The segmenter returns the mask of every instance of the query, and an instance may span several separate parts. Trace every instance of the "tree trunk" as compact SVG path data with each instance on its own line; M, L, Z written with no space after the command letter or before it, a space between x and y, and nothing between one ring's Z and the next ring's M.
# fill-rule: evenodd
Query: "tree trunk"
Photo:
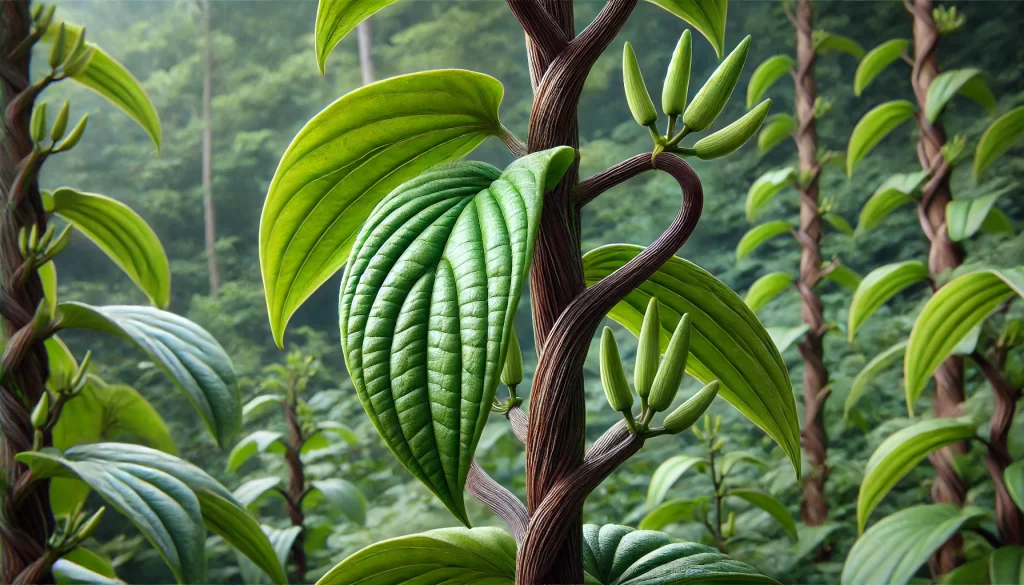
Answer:
M213 57L212 38L210 22L212 18L210 0L203 0L203 30L204 38L203 61L203 92L202 99L203 121L202 146L202 175L205 249L207 257L210 295L216 295L220 289L221 279L216 248L216 223L212 179L212 97Z
M358 24L357 28L358 46L362 81L363 85L373 83L376 79L372 55L372 28L371 19L367 18Z
M288 492L286 500L286 511L292 525L300 527L300 532L293 542L291 550L291 557L295 567L297 583L304 583L307 569L307 561L304 548L305 529L304 524L304 513L302 509L302 500L305 493L305 484L304 467L300 459L300 455L304 439L302 435L301 425L298 419L294 405L287 400L281 400L289 432L289 441L285 455L288 468Z
M812 37L814 14L810 0L799 0L795 22L796 27L797 71L795 78L795 106L799 125L795 138L798 150L800 175L800 223L798 238L801 244L800 276L798 289L802 297L802 320L810 328L799 346L804 363L803 386L805 413L802 435L804 449L812 466L803 483L803 497L800 508L802 522L810 526L822 525L828 518L828 508L825 493L825 485L828 475L826 460L828 441L823 418L823 407L827 397L828 372L823 361L823 337L827 330L823 315L823 305L814 288L822 278L820 249L821 227L819 208L819 183L820 167L817 156L818 146L815 116L815 104L817 93L813 70L816 56Z

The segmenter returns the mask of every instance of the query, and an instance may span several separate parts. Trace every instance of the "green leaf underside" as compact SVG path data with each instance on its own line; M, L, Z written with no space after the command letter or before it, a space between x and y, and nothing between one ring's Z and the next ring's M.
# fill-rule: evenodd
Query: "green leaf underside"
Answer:
M794 67L794 60L787 55L781 54L766 58L754 71L748 84L746 99L748 109L758 102L772 85Z
M925 115L929 122L934 123L938 118L950 100L958 93L973 100L983 108L989 111L994 110L996 106L996 99L986 84L984 74L981 70L972 68L943 71L934 78L928 89L926 99Z
M697 509L707 504L707 497L689 500L683 499L675 499L660 504L643 517L636 527L641 530L660 530L669 525L676 523L691 522L696 520L694 513Z
M844 418L848 416L851 410L870 387L872 379L898 358L903 357L907 342L903 341L890 347L872 358L856 376L851 385L851 389L844 403Z
M947 418L939 418L920 421L893 434L880 444L872 454L867 463L857 500L857 515L858 531L863 532L872 511L890 490L925 457L941 447L973 438L976 433L976 426L969 421Z
M913 405L922 392L929 378L942 362L952 354L959 344L999 306L1013 295L1024 296L1024 267L1017 268L980 270L959 276L940 288L927 302L916 319L908 340L904 365L905 388L908 411L913 413Z
M972 199L953 200L946 205L946 220L948 236L954 241L963 241L973 236L982 228L993 209L994 204L1007 190L1000 191Z
M791 233L793 229L789 222L782 220L775 220L758 225L748 231L741 239L736 248L736 256L738 261L754 251L769 240L777 236L787 233Z
M788 186L792 185L797 176L797 170L793 167L787 167L777 170L766 172L753 183L749 189L745 205L746 219L751 222L755 219L758 212L762 209L781 191Z
M979 140L976 150L973 172L976 179L996 160L1004 154L1024 137L1024 106L1020 106L1006 113L993 122L985 131Z
M61 558L54 563L51 569L53 576L58 584L97 585L117 585L125 583L119 579L99 573L87 567L83 566L65 558Z
M780 354L783 353L806 334L809 329L809 325L803 324L792 327L772 327L766 328Z
M296 136L281 159L268 192L261 217L259 253L272 332L276 343L282 347L285 327L292 314L322 284L345 265L358 232L377 204L392 190L431 167L458 159L478 146L486 137L502 133L497 112L504 91L500 83L487 75L461 70L437 70L395 77L362 87L340 98L314 117Z
M97 245L115 262L148 297L155 306L164 308L170 303L170 285L171 277L168 259L160 241L148 224L135 212L120 202L102 195L81 192L68 188L59 188L52 193L53 212L69 222Z
M306 497L310 499L303 502L303 507L318 508L317 498L321 498L340 511L354 523L362 525L366 523L366 502L365 498L359 489L349 481L339 478L331 478L320 480L313 480L310 485L313 491Z
M609 312L608 317L618 322L637 336L650 298L655 295L661 303L661 344L664 351L682 313L690 313L692 334L687 371L705 384L717 379L721 382L720 395L761 428L779 444L792 462L798 477L800 473L799 427L793 390L785 364L768 333L755 315L737 294L705 270L681 258L673 257L649 279L632 292ZM587 253L583 259L585 279L588 286L599 281L640 253L643 247L621 244L600 247Z
M281 454L285 452L286 448L282 439L283 435L279 432L260 430L251 433L239 441L233 448L229 455L226 469L228 473L236 470L257 453L263 453L267 452Z
M841 577L841 585L861 585L871 583L884 583L888 585L903 585L909 582L919 569L933 553L965 524L983 517L987 512L973 506L961 509L954 504L930 504L903 509L881 520L857 540L846 560Z
M758 490L750 489L732 489L727 492L727 496L737 497L765 511L783 526L789 536L798 541L797 525L793 517L782 503L767 493Z
M1024 460L1012 463L1004 472L1004 479L1007 490L1019 509L1024 511Z
M320 72L324 73L327 59L338 43L342 40L364 20L385 7L393 4L399 0L319 0L315 28L315 49L317 62Z
M396 189L373 212L356 241L342 282L340 306L341 336L346 362L358 395L374 426L399 460L442 501L457 518L467 523L463 493L470 463L490 410L522 285L531 262L544 190L557 182L574 159L574 152L566 146L529 155L512 163L503 173L484 163L462 162L431 170Z
M716 54L719 59L723 57L725 50L725 35L728 0L647 0L668 11L691 25L707 39L715 49Z
M713 548L700 544L678 541L661 532L635 529L618 525L599 526L587 524L583 528L583 559L585 573L601 585L701 585L705 584L754 585L778 584L775 580L759 574L749 565L732 559Z
M64 404L57 423L53 429L53 446L62 451L75 445L111 441L135 442L177 456L177 449L166 422L146 399L137 390L125 385L107 385L97 379L90 379L81 391Z
M883 43L869 51L862 59L857 68L854 81L854 92L856 96L860 96L864 89L886 68L892 63L901 58L910 45L909 41L905 39L894 39Z
M925 170L915 173L892 175L876 190L862 208L858 221L857 232L864 232L877 227L889 214L902 205L915 202L913 195L929 175Z
M755 312L766 305L777 296L792 286L794 279L790 274L783 272L775 272L763 276L753 283L747 293L745 299L745 303Z
M848 339L852 342L858 328L887 301L900 292L913 284L926 280L929 276L927 267L922 261L907 261L882 266L873 270L865 276L852 297L848 317Z
M375 585L401 585L414 582L418 585L444 585L455 583L470 585L511 585L515 582L516 543L510 534L498 528L485 527L472 529L460 528L444 528L378 542L352 555L334 567L318 581L316 585L353 585L371 583Z
M661 504L676 481L688 470L696 466L703 466L704 458L683 454L673 456L663 462L656 470L650 480L646 502L646 508L653 508Z
M904 100L899 100L884 103L867 112L856 124L851 134L847 149L847 175L852 176L855 167L881 140L907 120L914 116L916 109L911 102Z
M797 122L793 117L787 114L776 114L768 118L764 123L759 132L757 141L760 154L766 154L791 136L792 132L797 129Z
M217 341L205 330L184 318L152 307L116 306L97 307L75 302L66 302L59 305L59 328L88 329L108 333L131 342L141 349L182 389L220 445L228 443L238 431L241 421L241 407L236 376L229 357Z

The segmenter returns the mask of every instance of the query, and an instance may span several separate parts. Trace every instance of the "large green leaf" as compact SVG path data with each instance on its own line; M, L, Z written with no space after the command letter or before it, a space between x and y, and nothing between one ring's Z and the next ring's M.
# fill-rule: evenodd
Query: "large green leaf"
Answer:
M719 59L723 58L725 46L725 36L728 0L647 0L661 7L693 26L697 31L704 35L714 48Z
M1006 584L1011 585L1024 583L1024 547L1016 546L1005 546L993 551L989 557L989 565L990 583L998 585Z
M1024 460L1012 463L1004 472L1004 479L1007 490L1019 509L1024 510Z
M260 526L270 542L281 565L286 567L295 540L303 531L303 526L292 526L282 529L278 529L264 525ZM261 570L244 555L237 554L239 570L243 583L254 585L262 585L266 579Z
M392 190L431 167L460 158L478 146L486 137L503 133L497 114L504 90L498 81L483 74L458 70L437 70L395 77L356 89L335 101L306 124L283 155L270 186L261 216L259 254L272 332L276 343L282 347L285 327L292 314L321 285L345 264L358 232L377 204Z
M987 110L994 110L996 106L996 99L985 82L985 75L980 69L972 68L945 70L935 77L928 88L926 100L925 115L929 122L934 123L952 98L958 93L973 100Z
M996 269L980 270L959 276L940 288L927 302L917 318L909 336L904 367L904 374L908 411L913 413L913 404L923 391L928 379L941 363L955 351L958 345L1000 305L1015 294L1024 296L1024 266L1010 269Z
M334 567L318 581L317 585L402 585L409 583L420 585L447 585L456 583L468 585L511 585L515 582L516 543L510 534L497 528L485 527L472 529L458 528L444 528L378 542L352 555Z
M751 229L742 237L737 245L736 252L737 261L748 255L770 239L780 235L793 232L793 226L788 222L784 220L774 220L756 226Z
M150 307L122 306L109 306L97 307L75 302L66 302L59 305L58 327L95 330L114 335L131 342L141 349L182 389L220 445L228 443L239 430L241 421L241 408L236 376L229 357L221 346L207 331L190 321L174 314Z
M864 89L886 68L901 57L908 49L910 42L905 39L892 39L881 44L869 51L861 60L855 73L854 86L854 92L856 96L860 96Z
M706 505L708 500L705 496L697 499L676 499L667 501L659 505L645 515L636 526L641 530L660 530L671 524L681 522L690 522L696 520L695 514L696 510Z
M325 65L328 57L338 43L354 29L361 22L383 8L397 2L397 0L319 0L315 28L315 48L317 64L321 73L325 73Z
M992 211L995 203L1008 189L971 199L959 199L949 202L946 206L946 220L948 236L954 241L963 241L971 237L981 229Z
M798 476L800 472L799 426L793 390L786 366L768 333L755 315L737 294L705 270L681 258L673 257L610 311L608 316L638 335L649 299L656 296L661 304L661 347L665 349L682 313L690 314L692 332L687 371L705 384L718 379L721 384L719 394L773 438L792 461ZM616 244L589 251L583 258L585 279L588 285L598 282L632 259L644 249L638 246Z
M892 175L875 191L862 208L859 218L857 228L857 232L865 232L879 225L892 211L901 206L915 201L913 195L928 177L928 173L924 171L913 173Z
M66 558L62 558L55 561L51 568L52 573L55 580L58 585L66 584L85 585L123 585L125 582L114 576L105 575L96 571L89 567L84 566Z
M286 446L282 440L282 433L274 431L259 430L251 433L239 441L233 448L229 455L226 468L226 472L233 472L256 454L266 452L282 454L286 451Z
M1020 106L1006 113L993 122L985 131L980 139L976 149L973 172L976 179L996 160L1010 149L1024 136L1024 106Z
M370 419L393 453L414 476L428 486L459 520L467 524L463 492L472 457L488 416L497 385L521 288L531 263L544 190L557 184L574 159L574 151L565 146L519 158L503 172L483 163L461 162L428 171L389 194L371 215L355 243L342 283L340 305L341 338L347 365L357 393Z
M907 584L930 556L965 524L986 516L985 510L971 506L962 509L954 504L932 504L906 508L886 517L861 536L855 543L846 560L841 577L841 585L858 585L873 584L902 585Z
M768 304L770 301L793 285L794 279L790 274L783 272L777 272L764 275L752 284L745 297L745 302L752 310L756 311Z
M645 505L649 508L654 508L663 502L672 485L688 470L696 466L701 466L704 462L704 458L682 454L673 456L666 460L659 466L651 477Z
M163 308L170 303L170 268L165 252L159 239L150 227L139 215L123 204L106 196L81 192L68 188L60 188L52 193L53 207L52 211L72 224L106 253L136 284L149 298L154 305Z
M847 149L847 175L851 176L856 165L886 136L907 120L914 116L916 109L911 102L904 100L899 100L884 103L867 112L856 124L851 134Z
M726 494L727 497L731 496L740 498L757 507L765 511L781 524L786 531L794 540L798 540L798 536L796 522L793 517L787 509L780 501L768 494L762 491L753 489L731 489Z
M173 455L177 455L177 449L166 422L146 399L134 389L125 385L109 385L96 378L90 378L87 384L63 406L57 423L53 429L53 447L63 450L75 445L111 441L136 442Z
M758 102L768 89L780 78L788 73L794 66L794 61L789 55L779 54L768 58L755 69L748 83L746 100L748 109Z
M846 53L857 59L861 59L865 53L864 49L859 43L848 37L824 31L814 31L813 35L814 49L819 54L823 54L832 51L838 51Z
M362 493L355 485L348 481L340 478L331 478L320 480L315 480L310 483L311 491L302 502L304 506L317 507L319 499L321 499L340 511L354 523L362 525L366 523L366 500Z
M947 418L936 418L918 422L891 435L877 447L868 460L858 495L857 506L857 517L858 531L863 532L871 513L884 496L908 473L923 459L931 453L945 446L974 438L977 432L976 425L966 420Z
M798 126L796 121L790 114L776 114L769 117L764 123L759 132L757 140L759 152L762 155L766 154L791 136Z
M916 283L926 280L929 276L927 267L922 261L907 261L882 266L873 270L864 277L852 297L848 314L848 338L851 343L858 328L887 301L902 290Z
M855 377L851 385L851 389L844 403L844 419L848 416L851 410L867 391L872 380L891 363L904 355L907 342L902 341L881 352L869 361Z
M952 570L942 575L938 582L942 585L981 585L990 583L989 574L989 559L986 557L981 557L964 563Z
M793 184L797 176L797 170L793 167L786 167L765 173L754 182L749 189L745 205L746 216L748 221L753 222L758 212L765 206L784 188Z
M713 548L700 544L678 541L661 532L635 529L618 525L597 526L588 524L583 526L583 549L584 570L595 582L604 585L703 585L707 584L738 585L777 585L777 581L757 573L753 567L734 560Z

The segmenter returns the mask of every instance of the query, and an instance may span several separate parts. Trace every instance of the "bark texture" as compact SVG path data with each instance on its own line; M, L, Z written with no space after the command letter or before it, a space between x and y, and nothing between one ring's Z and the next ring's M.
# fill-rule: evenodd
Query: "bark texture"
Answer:
M213 150L212 109L213 55L211 25L211 9L210 0L204 0L202 19L204 39L203 60L203 84L202 103L203 121L202 144L202 176L204 223L204 240L207 259L210 295L217 295L221 284L221 278L216 248L217 236L215 210L212 179Z

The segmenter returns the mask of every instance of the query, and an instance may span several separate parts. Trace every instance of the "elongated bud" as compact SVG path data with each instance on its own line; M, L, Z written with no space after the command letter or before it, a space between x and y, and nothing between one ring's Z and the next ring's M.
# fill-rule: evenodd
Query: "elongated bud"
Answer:
M47 6L46 10L42 14L41 18L37 21L36 25L39 30L44 30L48 29L51 22L55 13L56 6L51 4Z
M33 6L30 14L33 21L38 21L42 14L42 10L44 9L44 4L37 4Z
M657 122L657 114L652 100L646 88L639 65L631 45L627 42L624 47L623 54L623 78L627 102L634 118L640 126L649 126Z
M657 298L652 297L647 308L639 336L634 371L634 385L638 394L644 398L648 396L656 376L660 360L660 312Z
M696 426L691 426L690 429L698 440L703 441L705 440L705 436L701 430ZM677 431L670 431L674 433Z
M29 230L28 243L28 247L29 251L33 251L37 250L39 241L39 237L38 224L33 224Z
M665 114L672 116L680 115L684 112L688 95L688 88L691 70L692 52L691 34L688 28L683 33L675 48L671 59L663 86L662 101L662 108Z
M48 392L44 391L36 405L33 409L30 416L31 423L35 429L42 429L46 424L49 417L49 409L50 401Z
M80 542L93 534L98 526L101 519L105 511L105 507L101 507L87 520L79 528L74 538L76 542Z
M671 404L677 393L683 378L689 351L691 331L689 315L685 313L680 320L671 338L665 354L665 358L659 369L653 383L649 401L651 408L657 412L666 410Z
M76 393L83 388L86 381L92 358L91 350L86 352L86 353L71 381L70 386L72 393Z
M728 515L726 526L724 532L724 536L731 537L735 535L736 516L734 511L730 511Z
M89 64L95 53L95 47L87 46L82 45L65 63L64 68L64 73L71 77L77 76L83 72Z
M46 250L42 259L41 264L51 260L55 257L67 247L71 240L72 225L68 224L56 238Z
M62 22L59 27L58 31L52 43L49 58L49 64L52 69L57 67L62 64L66 56L65 33L65 24Z
M505 359L505 363L500 376L501 382L510 388L522 383L524 374L521 350L514 328L512 328Z
M84 47L86 36L86 29L83 25L75 39L74 43L66 53L65 59L63 60L65 65L72 58Z
M66 138L58 146L58 151L65 151L74 147L80 140L85 130L87 123L88 115L84 115L77 125L72 130Z
M34 142L41 143L45 138L47 114L47 106L46 102L40 102L34 107L30 122L30 133Z
M706 160L714 159L730 154L739 148L757 133L768 114L772 102L770 99L766 99L742 117L726 127L698 141L694 146L697 157Z
M721 415L717 415L714 420L714 433L717 434L720 432L722 421L722 417Z
M631 410L634 402L634 398L629 386L622 366L620 354L612 331L609 327L605 327L602 333L600 356L600 377L608 401L613 410L623 412Z
M51 129L50 137L54 141L60 140L63 137L67 127L69 112L69 102L65 101L58 113Z
M750 40L748 35L723 61L699 91L683 114L683 122L690 131L699 132L710 126L722 111L727 103L740 77L749 48Z
M719 390L720 382L715 380L705 386L665 418L664 427L670 432L674 434L684 431L696 422L712 403ZM703 433L698 432L697 427L693 427L695 433L702 441L704 438Z
M28 246L28 235L29 231L25 227L21 227L19 231L18 242L19 250L23 256L28 256L31 252Z

